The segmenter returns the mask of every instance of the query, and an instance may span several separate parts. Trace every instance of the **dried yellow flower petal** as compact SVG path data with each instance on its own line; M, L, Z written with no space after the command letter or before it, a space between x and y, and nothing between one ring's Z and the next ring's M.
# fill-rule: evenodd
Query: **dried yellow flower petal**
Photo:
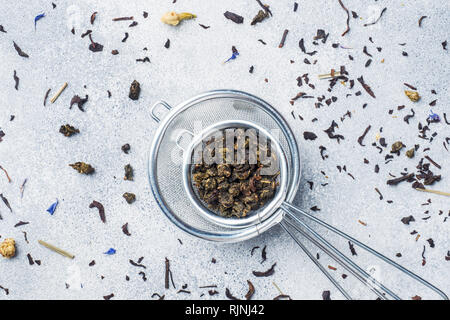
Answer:
M420 96L418 92L414 91L405 90L405 93L411 101L416 102L420 99Z
M187 19L191 19L196 18L196 15L194 14L184 12L182 13L177 14L176 12L172 11L164 14L161 19L162 22L167 24L175 26L179 24L180 21Z
M0 245L0 254L4 257L9 259L15 255L15 240L11 238L6 238Z

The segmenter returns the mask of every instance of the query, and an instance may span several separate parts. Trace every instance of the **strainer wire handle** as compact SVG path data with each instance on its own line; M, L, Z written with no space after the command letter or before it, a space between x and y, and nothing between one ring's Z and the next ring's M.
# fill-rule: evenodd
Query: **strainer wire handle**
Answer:
M387 299L386 296L375 287L370 284L367 279L360 275L357 271L353 269L344 262L337 256L316 240L306 232L291 222L290 223L287 219L281 222L282 227L307 254L310 258L319 268L322 272L338 289L349 301L351 298L347 292L342 288L330 274L318 261L313 255L306 251L306 248L294 234L288 227L289 227L300 233L300 234L322 250L336 261L346 269L350 273L362 283L370 288L370 290L376 294L380 299L385 300Z
M166 109L170 111L172 108L168 103L162 100L161 100L159 101L158 101L154 104L153 105L150 110L152 118L157 122L159 123L161 119L155 114L155 110L157 106L161 105L165 107Z
M347 267L352 268L362 276L367 279L369 284L371 283L388 294L395 299L399 299L399 297L371 276L365 271L332 245L298 217L297 214L304 216L342 237L379 258L412 278L438 294L445 300L448 300L447 295L442 291L430 283L414 273L407 269L385 256L375 250L338 229L311 215L288 203L284 202L281 206L281 208L290 219L297 225L304 228L310 232L313 238L319 242L327 249L343 260L347 264Z

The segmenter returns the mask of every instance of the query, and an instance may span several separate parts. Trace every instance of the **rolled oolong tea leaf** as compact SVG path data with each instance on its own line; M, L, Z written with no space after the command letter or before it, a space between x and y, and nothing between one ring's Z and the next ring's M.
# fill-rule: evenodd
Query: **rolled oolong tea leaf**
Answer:
M64 135L64 136L69 137L80 132L79 129L76 128L68 124L61 126L59 132Z
M133 169L130 164L128 164L124 167L125 173L124 180L126 180L133 181L134 173L133 174Z
M131 85L130 88L129 94L129 98L133 100L137 100L139 99L140 91L140 84L138 81L134 80Z
M125 154L128 154L130 150L130 144L127 143L125 144L121 147L121 149Z
M128 204L133 204L131 203L135 202L136 198L135 194L127 192L123 194L124 199L125 199Z
M251 23L251 25L254 25L261 22L269 16L268 12L267 12L263 10L259 10L259 11L255 17L253 19Z
M415 149L413 148L407 151L406 152L406 156L409 158L413 158L415 153Z
M0 245L0 254L4 257L8 259L14 257L16 251L15 244L15 240L12 238L6 238Z
M416 102L420 99L420 96L418 92L409 90L404 90L405 94L411 101Z
M391 147L391 151L389 152L394 153L398 152L404 147L406 146L400 141L396 141L398 142L393 143Z
M262 207L274 197L278 184L277 178L279 173L279 167L273 167L277 172L269 174L261 175L261 171L264 166L258 158L254 163L250 163L248 157L241 163L234 163L231 161L227 161L227 152L223 152L223 162L206 164L202 161L193 165L192 174L192 179L193 187L197 190L197 195L202 201L205 206L218 215L229 218L234 217L239 218L246 217L249 213ZM250 145L255 148L256 152L265 152L270 157L268 161L275 159L274 154L271 150L269 145L258 144L257 139L257 133L251 133L247 136L248 132L235 127L235 131L231 138L236 150L241 149L238 143L239 139L245 146L245 152L250 151ZM205 146L206 152L214 152L215 146L226 145L226 137L228 133L214 137L205 142Z
M89 175L95 172L95 169L89 164L82 162L77 162L73 164L69 164L73 169L78 171L80 174L84 174Z

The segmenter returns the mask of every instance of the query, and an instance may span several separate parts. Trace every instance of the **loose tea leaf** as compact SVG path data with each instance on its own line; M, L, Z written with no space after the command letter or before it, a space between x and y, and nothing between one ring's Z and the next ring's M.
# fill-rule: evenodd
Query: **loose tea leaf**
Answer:
M49 94L51 90L52 89L48 89L46 92L45 96L44 97L43 105L46 106L46 104Z
M100 218L103 223L106 223L106 219L104 207L100 202L93 200L91 204L90 203L89 208L94 208L94 207L98 209Z
M123 196L128 204L133 204L131 203L135 202L136 198L135 194L127 192L123 194Z
M366 146L363 143L363 141L369 130L371 129L371 125L369 125L365 130L363 134L359 137L357 141L358 141L358 143L362 146Z
M94 173L95 169L89 164L82 162L77 162L73 164L69 164L73 169L78 171L79 173L88 175Z
M99 52L103 51L103 45L100 44L93 41L92 36L93 35L89 34L89 38L91 42L91 44L89 46L89 50L93 52Z
M411 214L410 216L402 218L401 221L403 223L407 225L409 225L410 222L414 222L415 220L413 216Z
M322 299L325 300L331 300L331 296L330 291L326 290L328 291L323 291L322 295Z
M140 91L140 84L138 81L134 80L131 85L130 88L129 94L129 98L133 100L137 100L139 99Z
M95 12L91 15L90 20L91 25L93 25L96 18L96 16L98 12Z
M85 111L83 107L83 106L88 100L88 95L85 96L85 98L81 98L77 95L75 95L71 100L69 109L71 109L74 104L78 104L77 105L80 111L84 112Z
M125 235L130 236L132 235L129 233L128 227L128 223L125 223L122 227L122 231Z
M248 291L245 296L246 300L250 300L254 294L255 292L255 288L251 281L249 280L247 280L248 285L249 287Z
M244 19L243 17L234 13L227 11L224 14L224 15L227 19L231 20L236 23L239 24L243 23Z
M256 271L252 271L253 275L257 277L268 277L274 274L275 273L275 269L276 263L275 263L266 271L262 272Z
M121 149L124 153L128 154L130 150L130 146L127 142L127 144L124 144L121 148Z
M64 136L69 137L80 132L79 129L76 128L68 124L61 126L59 132L64 135Z
M239 300L239 299L232 295L229 289L227 288L226 287L225 293L226 297L231 300Z
M314 140L318 137L317 136L315 133L311 132L305 131L303 134L305 140Z
M358 78L357 79L365 90L366 90L367 93L374 98L376 98L375 95L371 89L370 86L367 85L364 80L362 76Z
M387 9L386 7L384 8L383 8L378 18L374 21L373 22L364 24L364 28L365 27L376 24L381 18L384 13Z
M396 153L400 151L404 146L405 148L405 145L400 141L396 141L398 142L393 143L391 147L391 151L390 152L392 153Z
M128 164L124 167L125 173L124 180L134 181L133 180L133 175L134 177L133 170L133 169L130 164Z
M7 198L2 195L4 194L0 193L0 197L4 203L10 211L11 213L12 211L12 209Z
M17 52L19 56L27 58L30 56L23 51L22 50L14 41L13 43L14 47Z
M281 48L283 47L288 33L289 31L290 30L286 29L285 30L283 33L283 34L282 38L278 47Z
M15 69L14 71L13 78L15 82L15 89L18 90L19 84L19 80L20 80L18 76L17 77L17 73Z

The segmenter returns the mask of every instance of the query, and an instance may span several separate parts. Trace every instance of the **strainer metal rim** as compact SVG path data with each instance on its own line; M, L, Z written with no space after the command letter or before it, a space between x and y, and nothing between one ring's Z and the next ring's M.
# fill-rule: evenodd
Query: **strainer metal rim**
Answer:
M251 102L261 108L277 123L278 127L282 132L288 144L292 162L292 166L289 171L289 184L286 195L286 201L291 202L296 195L299 184L301 169L300 155L297 142L288 124L281 114L272 106L265 101L251 94L241 91L229 89L219 89L205 92L197 95L179 104L170 110L161 122L157 129L148 153L147 171L152 193L158 205L168 219L180 229L189 234L202 239L218 242L234 242L243 241L252 238L269 229L283 220L282 210L278 208L277 213L259 225L223 232L214 232L196 229L187 224L172 213L159 191L157 179L157 158L159 147L161 140L169 125L179 113L196 104L209 99L230 98L237 100L247 101Z

